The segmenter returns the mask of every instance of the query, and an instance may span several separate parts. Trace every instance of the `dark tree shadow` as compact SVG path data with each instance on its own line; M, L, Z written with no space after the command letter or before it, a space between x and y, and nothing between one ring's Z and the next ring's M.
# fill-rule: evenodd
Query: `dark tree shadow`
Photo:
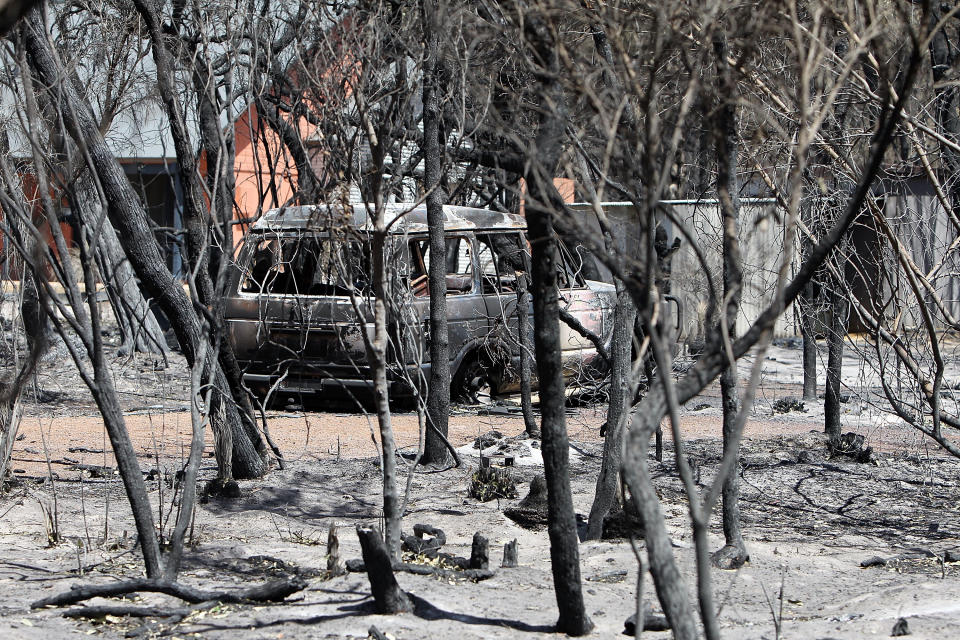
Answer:
M446 611L437 607L421 597L407 593L414 605L414 614L419 618L430 621L439 620L449 620L473 625L496 626L526 632L541 632L549 633L556 630L554 625L534 625L519 621L502 618L485 617Z
M347 618L371 615L376 615L375 603L368 593L362 601L338 606L338 613L328 614L306 617L288 617L267 621L252 621L237 625L221 625L214 623L197 622L192 625L192 631L199 633L232 630L262 630L289 624L294 624L303 626L316 625ZM440 609L421 597L407 593L414 605L414 616L427 621L446 620L472 625L493 626L524 632L550 633L555 631L554 625L536 625L514 620L457 613Z

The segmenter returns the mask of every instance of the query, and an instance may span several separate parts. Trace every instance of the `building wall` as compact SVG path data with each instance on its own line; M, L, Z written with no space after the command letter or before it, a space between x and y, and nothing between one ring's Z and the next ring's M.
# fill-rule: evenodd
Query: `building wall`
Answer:
M683 341L694 343L703 341L707 333L712 330L712 324L707 317L709 283L711 279L722 297L722 234L720 209L716 203L707 201L701 204L672 204L674 215L684 222L705 256L708 269L704 269L691 244L681 238L680 248L672 258L671 293L680 299L684 315L681 337ZM774 300L778 273L782 265L784 242L782 224L774 213L774 205L770 203L745 203L741 205L739 232L744 276L742 298L736 329L738 335L742 335ZM799 333L792 308L788 308L778 319L774 328L775 336L793 336ZM671 240L678 235L675 229L670 229ZM788 276L793 274L793 264L788 269Z
M677 332L677 343L699 344L712 329L712 323L707 317L709 283L711 279L718 291L722 286L722 240L720 211L716 201L677 201L665 204L671 207L673 216L681 221L705 258L706 268L701 263L693 246L665 216L661 221L670 245L677 236L682 242L670 262L669 293L678 299L682 309L682 315ZM737 320L737 333L744 333L773 300L778 272L783 258L783 226L774 214L774 205L768 201L743 201L741 212L740 236L744 275L744 288L740 313ZM637 238L637 212L630 203L604 203L603 208L617 235L626 238ZM792 336L800 333L791 307L775 323L775 336ZM589 204L574 204L571 208L584 214L584 222L598 234L599 227ZM677 321L672 303L666 305L665 313L671 326ZM600 269L606 279L610 277L609 270Z
M295 192L298 176L296 167L276 133L266 123L261 121L254 106L250 105L235 123L235 177L236 183L235 202L237 217L234 229L234 244L238 245L249 226L265 211L288 204Z
M883 212L892 229L900 240L908 256L927 277L947 313L960 320L960 254L955 245L960 235L951 215L942 207L937 197L924 188L913 188L908 191L887 195L883 200ZM870 261L877 266L876 284L866 291L863 301L882 305L893 296L897 298L897 306L885 305L891 309L904 309L903 324L909 328L922 325L921 309L916 303L916 296L902 269L898 267L896 254L888 247L879 252L875 244L871 253L876 256ZM937 307L932 296L924 294L924 299L940 329L948 328L944 315Z

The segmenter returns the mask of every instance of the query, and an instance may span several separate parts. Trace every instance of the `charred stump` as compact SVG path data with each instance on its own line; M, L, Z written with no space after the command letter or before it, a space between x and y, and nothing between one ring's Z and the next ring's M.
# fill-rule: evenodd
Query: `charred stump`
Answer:
M376 613L387 614L406 612L412 610L412 604L406 593L400 589L394 575L389 552L377 527L358 525L357 532L361 547L362 555L375 603Z
M514 568L519 566L518 559L518 543L516 539L504 544L503 558L501 567L506 568Z
M548 507L547 488L545 476L539 475L531 482L528 495L515 506L504 510L505 515L522 527L529 529L540 529L548 523Z
M346 572L341 559L339 544L338 526L334 522L330 527L328 532L327 549L327 570L331 576L341 575Z
M472 569L487 569L489 565L489 542L487 538L477 531L473 537L470 561L468 566Z

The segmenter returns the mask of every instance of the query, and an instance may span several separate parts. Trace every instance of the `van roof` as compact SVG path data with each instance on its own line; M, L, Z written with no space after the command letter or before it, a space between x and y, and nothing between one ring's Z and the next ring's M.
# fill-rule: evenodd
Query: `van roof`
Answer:
M308 230L322 232L331 228L346 227L367 230L372 230L367 204L362 203L342 205L317 205L286 207L268 211L252 225L252 231ZM448 205L443 205L444 230L471 230L522 229L526 227L526 220L522 216L485 209ZM385 215L390 233L399 234L426 232L428 228L426 206L421 203L393 203L384 205Z

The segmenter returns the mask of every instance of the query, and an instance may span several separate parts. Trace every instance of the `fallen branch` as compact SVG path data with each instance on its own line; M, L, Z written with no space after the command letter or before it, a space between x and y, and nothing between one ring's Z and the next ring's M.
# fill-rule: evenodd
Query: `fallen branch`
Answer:
M450 569L424 564L401 562L392 564L392 569L417 575L434 576L445 578L466 579L480 581L494 577L495 571L487 569L466 569L460 570ZM361 559L351 559L346 562L346 568L348 572L366 572L366 567Z
M307 582L298 576L285 579L272 581L243 590L235 591L205 591L171 581L142 578L102 585L82 585L74 586L67 592L39 600L31 604L33 609L51 606L62 606L76 603L96 597L113 597L138 592L153 592L166 594L194 604L212 601L227 603L266 602L280 602L288 596L306 587Z
M108 616L125 617L158 618L185 617L194 611L194 608L186 607L168 608L148 606L118 605L100 605L96 606L85 606L67 610L62 613L63 617L78 618L87 618L94 619Z

